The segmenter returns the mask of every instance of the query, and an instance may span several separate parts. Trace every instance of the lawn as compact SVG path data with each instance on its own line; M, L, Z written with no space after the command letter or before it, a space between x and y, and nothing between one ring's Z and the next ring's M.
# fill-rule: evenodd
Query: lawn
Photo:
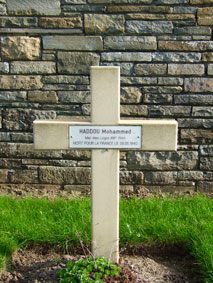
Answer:
M197 263L201 263L201 270L207 283L213 282L213 199L203 196L198 195L193 197L163 198L152 198L144 200L138 199L122 199L120 202L120 246L138 245L146 243L158 243L169 244L182 243L188 248L189 252L195 256ZM42 243L56 245L69 250L79 245L81 239L86 245L90 245L91 239L91 202L89 198L68 200L60 199L52 201L45 199L14 199L7 197L0 197L0 267L5 268L7 260L14 251L19 247L26 246L33 243Z

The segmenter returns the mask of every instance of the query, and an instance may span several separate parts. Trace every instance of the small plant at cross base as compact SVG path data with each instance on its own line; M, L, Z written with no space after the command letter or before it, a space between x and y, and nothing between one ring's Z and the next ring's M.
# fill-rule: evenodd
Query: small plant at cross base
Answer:
M122 272L122 268L104 258L103 257L94 259L92 256L88 258L83 259L73 262L68 262L65 269L60 269L57 273L60 279L60 283L95 283L116 282L130 282L126 280L126 276Z

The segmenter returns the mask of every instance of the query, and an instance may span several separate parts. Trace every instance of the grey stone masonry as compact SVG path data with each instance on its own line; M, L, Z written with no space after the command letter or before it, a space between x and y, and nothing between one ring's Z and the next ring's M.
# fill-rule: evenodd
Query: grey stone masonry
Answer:
M34 151L33 146L33 131L32 124L35 119L54 119L83 121L90 118L91 110L90 66L120 66L121 76L120 114L122 119L176 119L178 123L178 152L121 152L120 169L120 191L123 196L135 195L181 193L197 191L213 195L213 42L212 38L213 26L213 0L35 0L0 0L0 181L0 192L8 193L14 188L14 193L19 192L34 195L57 192L71 197L90 193L91 175L90 167L91 151Z

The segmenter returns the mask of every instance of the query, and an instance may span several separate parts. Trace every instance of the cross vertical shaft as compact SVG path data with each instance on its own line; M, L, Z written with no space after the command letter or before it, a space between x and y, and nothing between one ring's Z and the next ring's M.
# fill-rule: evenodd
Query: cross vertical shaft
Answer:
M103 256L117 263L119 259L119 149L96 150L98 149L92 151L92 251L95 257ZM119 67L92 67L91 70L92 106L92 124L118 125L120 118L120 71Z

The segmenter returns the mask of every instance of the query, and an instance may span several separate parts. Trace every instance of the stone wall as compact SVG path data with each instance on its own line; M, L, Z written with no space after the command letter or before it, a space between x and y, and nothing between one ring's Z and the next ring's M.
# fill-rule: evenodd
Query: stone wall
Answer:
M0 78L0 192L5 193L43 195L47 194L51 195L58 194L64 195L90 192L90 151L80 151L36 152L33 148L32 124L34 119L81 119L90 115L90 105L89 66L94 65L117 65L121 67L121 116L135 118L172 118L177 120L179 124L178 152L121 152L121 168L120 181L123 194L134 193L140 195L163 192L213 192L213 43L212 36L213 14L213 0L35 0L0 0L0 25L1 29Z

